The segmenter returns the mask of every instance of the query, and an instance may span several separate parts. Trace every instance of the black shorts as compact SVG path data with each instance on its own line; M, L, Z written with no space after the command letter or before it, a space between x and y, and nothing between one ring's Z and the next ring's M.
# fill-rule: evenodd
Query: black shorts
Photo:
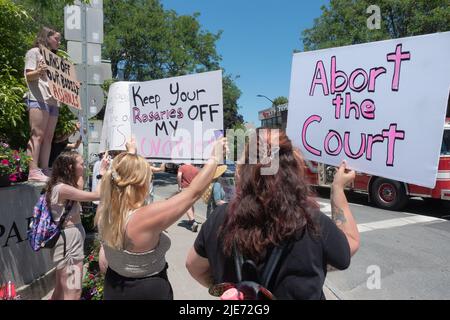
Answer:
M104 287L104 300L173 300L173 293L172 288L167 276L167 271L168 265L166 264L165 268L159 273L150 277L140 278L130 278L122 276L113 270L108 268L106 273Z

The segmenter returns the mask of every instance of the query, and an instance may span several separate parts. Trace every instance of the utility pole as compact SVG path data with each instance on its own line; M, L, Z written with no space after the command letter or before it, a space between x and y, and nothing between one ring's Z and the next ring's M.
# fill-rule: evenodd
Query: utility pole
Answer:
M67 45L68 54L75 64L78 79L81 83L81 99L82 111L70 109L79 118L81 125L80 133L82 137L83 145L83 154L86 171L85 172L85 179L89 165L90 145L92 138L100 136L98 132L93 133L90 127L89 119L93 117L103 108L104 102L104 94L100 85L107 79L111 78L111 68L110 63L102 63L101 56L101 46L103 42L103 0L90 0L89 4L76 0L73 5L64 7L64 27L65 39L68 40Z

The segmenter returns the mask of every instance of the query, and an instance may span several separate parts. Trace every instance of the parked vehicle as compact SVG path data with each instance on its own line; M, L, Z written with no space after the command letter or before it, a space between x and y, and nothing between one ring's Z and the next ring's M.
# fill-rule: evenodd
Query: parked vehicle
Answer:
M450 200L450 118L445 123L437 176L435 187L432 189L412 184L358 172L354 181L348 189L359 192L366 193L370 201L380 208L390 210L400 210L407 204L409 197L418 196L427 199L438 199L447 201ZM307 168L306 172L311 184L323 187L330 187L334 177L335 167L312 161L306 161Z

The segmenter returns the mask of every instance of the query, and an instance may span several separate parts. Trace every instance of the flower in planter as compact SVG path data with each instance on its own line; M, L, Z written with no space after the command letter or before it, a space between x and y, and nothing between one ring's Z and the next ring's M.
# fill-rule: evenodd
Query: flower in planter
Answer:
M82 300L102 300L103 296L104 276L100 273L98 253L99 255L100 244L97 239L93 244L89 251L89 253L86 257L84 261L87 268L87 271L83 279L82 292Z
M27 152L20 150L15 150L11 149L9 145L0 141L0 176L9 176L9 181L16 182L24 178L26 173L28 172L29 164L32 158L25 153Z

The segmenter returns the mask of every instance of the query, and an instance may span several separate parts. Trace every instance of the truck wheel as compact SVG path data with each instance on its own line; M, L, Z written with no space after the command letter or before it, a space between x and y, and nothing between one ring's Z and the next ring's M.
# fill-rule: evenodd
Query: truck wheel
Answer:
M376 178L372 185L370 192L371 199L377 207L388 210L401 210L406 204L408 200L404 186L404 185L397 181L383 178Z

